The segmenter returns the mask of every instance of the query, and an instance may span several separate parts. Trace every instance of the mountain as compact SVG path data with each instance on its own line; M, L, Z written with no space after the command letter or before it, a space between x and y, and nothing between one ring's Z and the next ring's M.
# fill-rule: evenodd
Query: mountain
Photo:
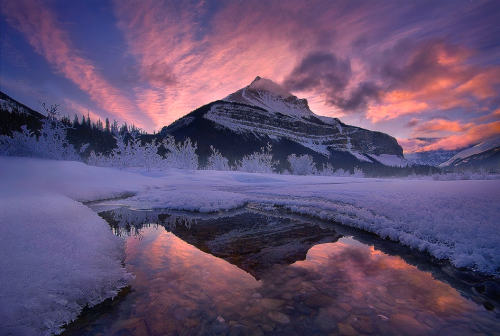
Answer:
M5 112L12 113L20 113L32 116L36 118L41 119L45 118L45 116L21 103L0 91L0 110Z
M415 164L431 166L436 167L448 160L461 151L466 148L462 148L455 150L447 150L441 149L421 152L415 151L404 154L405 159ZM425 146L431 145L441 139L439 138L418 138L414 139L424 143Z
M312 156L320 169L322 163L331 163L334 167L348 169L358 166L362 168L369 167L402 167L408 164L403 155L403 151L396 139L384 133L371 131L342 123L339 119L315 115L310 109L307 100L298 98L270 80L257 77L251 84L229 95L225 98L201 107L162 129L160 136L173 135L178 141L188 137L198 144L198 153L201 165L205 163L207 157L211 154L210 145L212 145L232 162L239 160L245 155L258 151L268 143L273 146L272 151L275 158L281 161L280 169L288 169L287 156L293 153L297 155L308 154Z
M17 101L0 91L0 135L11 135L13 131L19 131L22 125L27 125L30 130L40 129L42 120L47 117Z
M438 166L444 169L454 169L459 168L467 169L471 168L474 169L483 168L488 171L500 171L500 135L498 135L471 147L461 151L445 162Z

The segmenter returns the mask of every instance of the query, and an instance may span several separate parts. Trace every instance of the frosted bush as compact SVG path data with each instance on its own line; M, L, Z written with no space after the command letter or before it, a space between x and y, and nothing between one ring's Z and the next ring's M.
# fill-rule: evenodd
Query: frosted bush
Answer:
M8 156L16 156L42 158L58 160L81 161L81 158L73 146L66 139L66 127L60 121L55 118L55 111L58 106L53 106L53 115L49 114L49 118L42 120L42 128L38 137L34 133L27 129L26 125L22 126L20 132L14 132L12 137L4 135L0 135L0 154ZM80 152L84 152L88 145L82 145Z
M293 175L311 175L316 173L316 166L313 160L312 156L305 154L301 156L297 157L294 153L287 157L290 164L291 170Z
M458 171L438 174L434 174L430 177L434 180L439 181L446 181L469 180L481 180L494 179L494 176L492 176L482 168L480 168L477 173L470 170Z
M334 176L334 171L333 166L329 163L325 164L327 165L323 164L322 165L323 168L317 172L318 175L323 176Z
M360 178L364 178L365 176L365 175L361 168L355 167L353 172L352 177Z
M208 156L206 169L210 170L227 171L231 170L231 169L228 163L228 159L223 156L222 155L222 154L211 145L210 147L212 151L212 153L209 157Z
M237 166L237 170L254 173L273 173L277 164L279 164L279 161L273 161L273 155L269 152L271 152L272 146L268 143L267 147L262 147L260 152L255 152L252 154L244 156Z
M88 165L100 167L112 167L114 162L110 159L111 158L100 153L97 153L97 154L93 151L91 151L90 155L87 159L86 162Z
M114 132L114 137L117 143L117 147L107 156L100 154L96 154L93 150L87 160L87 164L102 167L113 167L124 168L133 167L150 169L160 166L161 158L157 153L160 145L153 141L142 146L138 131L134 131L130 134L130 138L127 142L125 133Z
M165 148L169 151L166 158L166 166L169 168L175 168L193 171L197 170L198 166L198 156L195 152L197 148L197 144L192 145L191 139L188 138L183 142L176 143L174 138L170 136L163 140L163 144Z

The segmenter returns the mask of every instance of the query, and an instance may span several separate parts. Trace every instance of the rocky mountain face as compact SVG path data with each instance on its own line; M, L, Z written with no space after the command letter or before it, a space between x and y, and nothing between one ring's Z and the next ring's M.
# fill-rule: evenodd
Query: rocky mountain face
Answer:
M231 94L223 99L204 106L190 113L162 130L161 135L172 135L179 140L189 137L198 144L198 153L202 163L210 153L210 144L234 162L270 143L273 147L272 153L286 166L287 156L293 153L297 155L310 154L319 164L329 162L335 167L350 169L355 166L363 167L369 165L406 166L408 162L403 157L403 151L396 139L384 133L371 131L342 123L339 119L315 115L309 108L307 100L297 98L272 81L258 77L249 85Z

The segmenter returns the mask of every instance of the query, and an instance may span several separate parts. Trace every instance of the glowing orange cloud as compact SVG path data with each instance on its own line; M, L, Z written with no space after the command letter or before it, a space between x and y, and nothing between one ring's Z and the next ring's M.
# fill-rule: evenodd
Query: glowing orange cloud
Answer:
M128 99L116 88L103 78L93 64L88 60L80 56L78 51L74 49L67 33L61 29L55 14L40 1L18 0L2 3L2 10L11 25L23 33L37 52L45 57L56 69L90 95L91 99L97 103L100 107L125 119L141 124L142 123L133 116L134 106L133 102Z
M419 125L413 129L412 134L415 136L419 134L424 134L427 136L438 136L442 134L441 132L451 132L458 133L465 132L475 125L474 123L461 124L460 121L455 121L439 119L435 119L430 121L423 123Z
M466 48L445 44L444 41L437 40L425 43L416 48L403 66L394 68L389 61L390 70L387 80L395 80L394 87L381 95L380 100L369 105L366 115L372 122L379 122L398 118L405 115L418 114L456 108L464 108L476 112L481 112L483 104L488 102L498 96L498 85L500 85L500 66L494 66L480 67L471 65L467 62L473 51Z
M500 121L474 126L468 129L462 134L449 136L440 140L435 143L425 147L421 148L421 151L427 151L432 150L443 149L452 150L470 146L485 140L493 136L500 134Z
M374 103L370 104L366 116L373 122L377 122L396 118L404 115L413 114L418 114L424 112L429 107L427 103L412 99L413 95L409 92L395 91L387 94L384 98L384 104L378 104Z

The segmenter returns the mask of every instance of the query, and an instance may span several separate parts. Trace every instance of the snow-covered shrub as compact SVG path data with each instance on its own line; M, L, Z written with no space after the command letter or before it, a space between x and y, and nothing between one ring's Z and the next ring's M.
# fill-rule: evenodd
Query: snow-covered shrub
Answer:
M323 167L322 169L317 171L317 174L321 176L334 176L334 171L333 166L329 163L326 164L326 166L323 162L322 167Z
M188 138L183 142L176 143L174 138L171 136L169 136L163 140L163 144L169 152L166 158L166 166L169 168L175 168L187 170L194 171L198 168L198 156L195 152L197 148L197 144L192 145L191 139Z
M316 173L316 166L313 160L312 156L305 154L298 157L294 154L288 155L288 160L290 164L291 170L293 175L311 175Z
M237 166L237 170L254 173L273 173L277 164L279 164L279 161L273 161L273 155L269 152L271 152L272 146L268 143L267 147L262 147L260 152L255 152L252 154L244 156Z
M53 105L50 109L46 109L49 117L42 121L42 128L38 137L34 133L27 129L26 125L22 126L20 132L14 132L12 137L4 135L0 136L0 155L31 157L59 160L81 161L79 154L71 144L66 140L66 131L67 127L62 124L57 118L57 105ZM88 145L82 145L80 152L84 152Z
M85 160L88 165L100 167L113 167L113 160L108 156L106 156L100 153L96 153L92 150L89 157Z
M126 168L130 167L141 168L145 168L149 169L160 166L162 160L158 152L160 145L153 141L142 146L139 136L139 132L136 130L130 133L130 139L126 141L126 133L116 131L113 133L117 143L117 147L107 156L100 154L96 154L93 150L87 160L87 164L102 167L111 167Z
M479 180L494 179L494 177L492 176L481 167L476 173L470 170L458 171L449 172L445 173L438 173L431 175L431 179L438 181L445 181L468 180Z
M365 175L361 168L355 167L353 172L352 177L363 178L365 177Z
M339 177L348 177L352 175L347 171L341 168L339 168L339 169L335 171L334 176Z
M209 157L208 156L206 169L210 170L227 171L231 170L231 169L228 163L228 159L223 156L222 155L222 154L211 145L210 147L212 151L212 153Z

